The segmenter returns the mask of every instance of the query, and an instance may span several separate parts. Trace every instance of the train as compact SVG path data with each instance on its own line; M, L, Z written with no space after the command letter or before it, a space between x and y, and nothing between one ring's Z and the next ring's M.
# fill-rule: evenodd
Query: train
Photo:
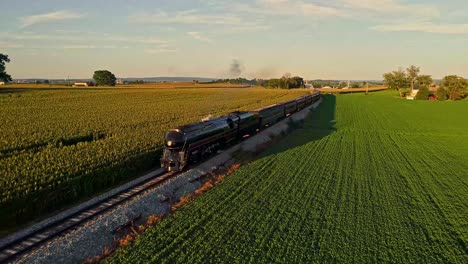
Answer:
M197 163L225 148L231 144L256 133L264 128L272 125L290 115L303 109L319 100L320 96L320 92L313 93L290 101L272 105L259 109L251 111L236 111L220 117L181 126L169 130L164 139L164 147L162 156L160 160L162 169L163 168L167 171L182 171L187 165Z

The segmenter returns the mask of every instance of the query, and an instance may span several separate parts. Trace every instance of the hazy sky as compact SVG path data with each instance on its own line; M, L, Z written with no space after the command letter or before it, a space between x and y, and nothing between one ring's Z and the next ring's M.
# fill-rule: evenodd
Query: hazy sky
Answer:
M382 73L403 66L414 64L421 66L423 72L440 78L448 74L456 74L468 77L468 0L259 0L243 1L189 0L100 0L86 1L45 0L41 1L0 0L0 53L7 53L13 61L7 65L7 71L15 78L39 77L48 78L90 78L94 70L107 69L122 77L179 76L222 77L236 77L228 70L233 60L241 61L242 76L249 78L280 77L285 71L308 78L357 79L382 79Z

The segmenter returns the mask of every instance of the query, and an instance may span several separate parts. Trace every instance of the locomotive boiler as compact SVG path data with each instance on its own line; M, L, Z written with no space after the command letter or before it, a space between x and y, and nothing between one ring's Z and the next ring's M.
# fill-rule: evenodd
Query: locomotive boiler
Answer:
M167 134L165 139L163 155L161 159L161 166L169 171L174 171L183 170L188 163L195 163L206 157L211 155L233 141L239 139L245 135L254 133L257 128L258 121L259 116L253 113L247 112L233 112L233 113L213 119L182 126L170 130Z

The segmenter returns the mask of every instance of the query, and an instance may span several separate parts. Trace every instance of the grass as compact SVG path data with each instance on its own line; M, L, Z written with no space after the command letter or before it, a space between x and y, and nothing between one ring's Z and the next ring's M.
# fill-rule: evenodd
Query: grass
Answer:
M389 88L383 85L373 85L375 86L371 86L368 88L350 88L346 89L330 88L326 89L320 88L317 89L319 90L323 93L334 93L332 94L341 93L360 93L368 91L368 92L372 92L381 91Z
M215 262L238 263L343 263L468 263L468 221L468 122L464 122L468 107L468 101L452 102L412 101L396 98L393 92L385 91L369 94L325 95L325 102L307 121L302 129L298 129L258 159L229 176L220 185L201 196L138 238L133 245L122 249L108 259L108 263L198 263Z
M58 208L78 201L133 177L159 164L160 151L165 133L171 128L184 124L197 121L210 114L216 116L237 110L249 110L298 97L308 91L293 91L267 90L260 88L244 88L240 89L226 88L168 89L77 88L66 89L62 88L52 89L12 88L8 85L0 89L0 195L0 230L4 230Z

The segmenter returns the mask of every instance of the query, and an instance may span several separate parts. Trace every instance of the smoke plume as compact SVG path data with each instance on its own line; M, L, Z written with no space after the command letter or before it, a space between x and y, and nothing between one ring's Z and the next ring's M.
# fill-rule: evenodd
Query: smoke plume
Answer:
M239 77L244 70L244 66L243 65L239 60L235 59L233 59L231 64L230 67L229 72L232 77Z

